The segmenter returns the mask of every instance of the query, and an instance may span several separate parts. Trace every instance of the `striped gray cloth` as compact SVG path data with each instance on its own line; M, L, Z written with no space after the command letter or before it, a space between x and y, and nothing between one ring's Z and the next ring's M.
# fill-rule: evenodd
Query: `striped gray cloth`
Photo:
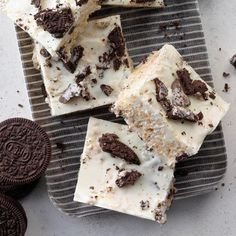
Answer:
M54 205L60 210L67 214L80 217L109 211L107 210L98 208L73 202L73 196L77 180L77 176L80 165L80 156L83 149L88 119L91 116L116 122L120 121L105 108L95 110L56 117L51 117L49 108L45 101L42 91L42 80L40 72L34 68L32 60L32 53L33 47L31 39L24 31L17 27L16 28L24 72L33 116L34 120L46 130L51 139L53 156L46 174L47 184L49 196ZM160 48L163 44L168 42L174 45L184 57L196 70L206 82L212 85L212 78L209 66L208 59L198 6L197 0L166 0L167 6L165 9L134 9L106 7L92 17L101 17L116 14L120 14L129 52L136 65L152 51ZM175 185L178 190L175 198L178 199L194 196L212 191L222 178L226 170L226 153L223 135L221 126L219 126L215 132L207 137L198 155L179 163L177 166L176 176L177 180ZM163 23L170 26L163 30Z

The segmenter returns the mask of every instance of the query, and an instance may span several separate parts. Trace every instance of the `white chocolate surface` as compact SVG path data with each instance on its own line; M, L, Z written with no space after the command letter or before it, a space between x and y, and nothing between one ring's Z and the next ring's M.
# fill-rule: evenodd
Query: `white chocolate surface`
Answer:
M197 98L194 96L189 96L191 104L188 108L197 114L202 111L204 118L200 121L203 124L177 121L166 118L166 113L160 104L156 99L156 93L155 86L153 79L157 78L163 82L169 90L169 99L172 96L170 86L177 77L176 71L184 68L187 69L192 80L201 80L200 76L184 61L181 56L173 46L169 45L165 45L162 49L150 55L145 63L140 64L129 77L125 89L121 92L117 101L114 107L114 112L118 115L122 114L131 129L137 132L147 144L151 148L157 153L169 159L169 165L175 164L175 158L184 154L191 156L198 152L206 136L215 130L215 129L228 110L229 106L221 97L215 94L216 98L214 99L209 98L207 101ZM209 91L214 91L211 87L207 86Z
M63 4L59 7L62 8L69 7L72 11L74 17L74 21L73 25L74 29L73 33L69 34L69 30L62 38L57 38L53 37L50 33L46 31L40 26L38 26L33 16L39 11L32 3L31 5L31 0L0 0L0 7L7 15L11 19L19 26L27 32L35 40L41 43L53 57L56 57L56 51L63 46L69 50L74 44L77 40L80 33L84 31L87 25L87 20L90 14L100 8L95 0L88 0L88 3L81 6L76 6L75 0L41 0L42 9L55 9L58 4Z
M155 220L155 212L158 211L161 215L160 223L166 222L166 216L165 212L171 203L172 196L168 198L170 190L173 186L173 169L167 166L159 157L147 149L145 143L139 138L137 134L129 131L128 126L97 119L90 117L84 149L81 159L81 166L79 172L78 182L74 197L75 201L86 203L113 210L132 215L148 219ZM101 136L107 133L116 134L121 142L130 147L137 155L141 163L140 165L129 164L125 161L121 159L112 157L111 154L102 151L98 141ZM116 167L127 170L136 170L143 175L133 184L119 189L115 182L119 173ZM149 202L149 208L142 210L140 205L140 201ZM157 170L161 166L163 170Z
M123 60L127 59L129 63L129 67L124 64L121 65L119 70L115 71L111 62L110 68L105 70L100 70L95 66L100 65L99 57L109 50L110 46L107 38L110 32L117 26L121 27L120 18L119 16L114 16L106 18L100 20L90 21L84 33L79 36L79 45L84 48L84 54L79 63L76 70L73 74L66 70L62 62L53 60L51 60L52 67L47 67L46 58L40 54L41 45L36 44L37 59L41 68L44 82L48 96L51 113L54 116L90 109L114 103L117 98L124 80L129 76L132 70L132 63L129 59L127 49L126 54L122 59ZM90 66L92 73L83 80L82 85L87 87L90 95L97 99L91 99L88 101L79 96L71 99L68 103L64 104L58 101L60 97L68 87L70 85L76 86L75 83L75 76L84 72L86 66ZM101 84L109 85L113 90L109 97L102 92L100 87ZM91 82L95 78L97 83ZM78 93L80 92L80 88L78 86Z

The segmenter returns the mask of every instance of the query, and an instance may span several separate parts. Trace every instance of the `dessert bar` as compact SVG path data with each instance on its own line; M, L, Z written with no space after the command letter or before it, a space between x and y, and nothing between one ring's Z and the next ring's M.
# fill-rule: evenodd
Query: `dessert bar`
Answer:
M88 126L87 135L83 153L81 157L81 164L79 172L78 182L74 196L74 200L80 202L90 204L108 209L156 221L163 224L166 220L166 211L169 207L172 201L174 192L173 185L174 178L173 174L174 170L170 167L158 155L154 154L138 136L135 132L130 132L127 125L123 125L93 118L90 118Z
M194 69L185 62L182 57L174 47L170 45L165 45L158 51L154 52L143 62L135 69L128 79L123 91L120 94L115 104L113 109L117 116L124 117L131 130L136 131L141 138L147 143L148 147L153 149L154 152L168 159L171 166L175 162L193 155L198 152L206 136L214 131L217 126L228 110L229 106L211 87L206 84L194 70Z

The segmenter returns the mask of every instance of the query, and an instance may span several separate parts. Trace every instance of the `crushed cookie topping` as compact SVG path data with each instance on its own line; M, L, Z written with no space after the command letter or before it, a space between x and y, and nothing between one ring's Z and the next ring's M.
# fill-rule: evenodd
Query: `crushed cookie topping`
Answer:
M147 201L142 201L144 200L140 201L140 206L142 210L146 210L150 207L150 203L147 199Z
M184 69L176 71L177 74L179 78L185 94L188 95L194 95L201 94L204 99L206 100L207 98L206 93L208 90L208 89L205 83L200 80L193 80L190 78L190 74L184 67Z
M64 66L69 72L74 73L80 60L83 56L84 48L81 46L77 46L71 50L71 55L69 59L65 52L63 47L58 50L57 53Z
M121 28L118 26L116 26L110 33L108 36L108 38L110 42L114 52L118 57L123 57L125 53L125 44Z
M100 87L102 91L106 96L110 96L113 91L113 88L112 87L108 85L102 84Z
M48 9L40 10L36 15L35 13L34 18L36 21L37 25L41 26L44 30L48 32L56 38L61 38L69 31L72 26L74 22L74 18L72 12L70 8L63 8L61 9Z
M76 82L78 85L88 76L92 73L91 71L91 67L89 66L87 66L83 72L84 73L81 73L75 76Z
M60 97L59 100L59 102L65 104L69 102L73 97L79 97L81 92L81 89L75 84L70 84L68 87Z
M157 78L153 80L155 84L156 90L156 98L163 108L165 110L167 118L175 120L184 120L192 122L196 122L199 120L198 119L197 115L193 113L190 109L186 108L186 106L190 105L190 101L185 94L182 93L182 88L178 86L180 85L178 81L174 81L172 85L172 91L173 89L176 94L175 95L176 97L178 92L178 97L179 101L177 102L172 102L167 98L168 94L168 90L164 83L158 79ZM184 106L185 106L185 107L181 107Z
M134 185L137 180L142 176L142 174L135 170L130 170L132 171L123 171L117 179L116 181L116 185L120 188L122 188L128 185Z

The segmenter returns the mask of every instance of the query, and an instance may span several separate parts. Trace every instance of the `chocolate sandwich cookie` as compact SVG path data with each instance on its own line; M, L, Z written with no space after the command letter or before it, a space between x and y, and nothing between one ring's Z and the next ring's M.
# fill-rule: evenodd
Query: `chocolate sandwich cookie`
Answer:
M3 236L24 236L27 228L27 219L26 214L22 206L17 202L11 198L6 196L7 195L0 194L0 235Z
M51 156L51 148L49 139L46 133L39 125L32 121L22 118L12 118L0 123L0 187L10 188L14 188L18 187L32 183L40 178L46 170Z
M8 185L0 185L0 193L6 194L7 195L15 199L19 200L25 197L31 193L35 188L39 182L39 179L31 183L23 185L16 186Z

